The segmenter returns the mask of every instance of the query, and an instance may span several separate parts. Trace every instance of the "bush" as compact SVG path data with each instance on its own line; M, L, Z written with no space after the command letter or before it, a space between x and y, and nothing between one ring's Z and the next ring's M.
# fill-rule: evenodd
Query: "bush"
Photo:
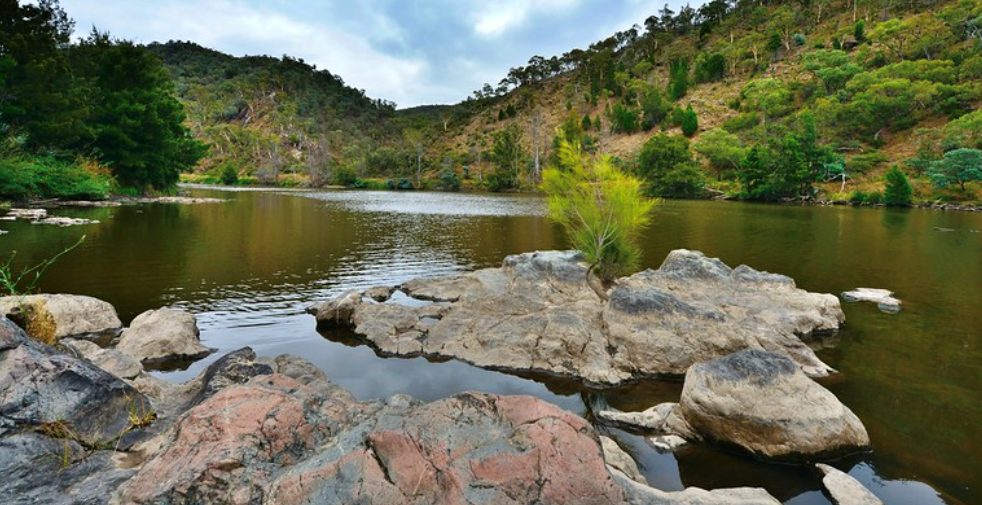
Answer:
M351 187L355 185L355 183L358 179L357 173L356 173L354 168L349 166L340 166L336 168L334 175L334 183L338 185Z
M219 172L219 179L222 184L227 185L235 185L238 181L238 171L234 164L230 161L226 161L221 164Z
M803 34L799 33L795 33L793 37L794 42L798 46L803 46L806 42L806 38Z
M698 130L698 121L696 113L689 104L682 117L681 125L682 133L687 137L692 137Z
M653 182L650 189L652 193L658 196L677 198L698 198L704 195L706 180L704 173L696 162L691 161L679 164L665 172L661 177Z
M671 100L675 101L683 97L687 92L689 64L687 59L681 58L674 61L670 64L670 79L667 92Z
M439 176L439 188L445 191L458 191L460 188L460 181L455 171L451 169L444 169Z
M58 198L65 199L106 199L114 182L107 174L99 173L93 164L90 169L79 164L66 162L48 157L37 158L25 157L0 159L0 197L19 201L33 199Z
M886 185L883 196L883 201L886 205L891 206L905 207L910 205L912 201L912 187L906 175L895 165L885 174Z
M883 197L880 192L872 191L874 192L866 192L859 190L854 190L849 197L849 202L858 205L874 205L880 203Z
M608 115L611 121L611 127L614 132L631 134L637 131L638 127L638 114L633 110L619 103L612 107Z
M701 54L696 60L695 65L694 76L695 82L700 83L712 82L722 80L726 73L726 61L724 56L719 53L714 53L710 55Z

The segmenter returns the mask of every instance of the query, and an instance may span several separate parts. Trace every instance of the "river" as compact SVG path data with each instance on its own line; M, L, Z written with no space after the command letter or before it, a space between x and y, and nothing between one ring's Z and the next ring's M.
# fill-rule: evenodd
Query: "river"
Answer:
M639 411L662 401L677 401L681 383L651 382L610 391L589 391L567 382L518 377L458 363L381 357L341 335L320 335L304 307L350 289L497 265L506 254L565 247L561 231L544 217L544 201L538 197L411 192L332 191L318 192L214 191L194 188L192 195L226 197L227 203L190 205L154 204L108 208L58 209L53 214L98 219L101 224L64 228L0 221L0 259L16 249L15 265L27 265L53 255L85 234L85 242L51 268L40 282L42 291L87 294L113 303L125 323L144 310L165 305L181 305L197 314L204 344L226 352L249 344L261 355L298 354L321 366L330 378L364 400L404 392L428 401L466 390L535 395L582 415L586 403ZM664 201L644 239L644 266L656 268L670 249L696 248L733 266L741 263L793 277L802 289L834 293L860 286L892 289L903 302L903 311L890 316L867 304L843 304L848 322L817 354L841 373L822 382L863 420L871 436L873 453L836 462L889 504L970 504L981 490L982 421L982 214L836 207L798 207L703 201ZM689 446L673 454L657 452L640 437L612 429L610 434L632 449L652 485L662 489L761 485L787 504L829 504L812 468L762 463L704 446ZM184 369L158 373L169 380L184 380L195 375L220 353Z

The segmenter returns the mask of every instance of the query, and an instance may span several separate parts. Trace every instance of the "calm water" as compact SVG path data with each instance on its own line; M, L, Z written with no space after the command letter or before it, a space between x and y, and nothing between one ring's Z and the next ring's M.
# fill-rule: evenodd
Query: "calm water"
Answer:
M677 401L679 383L647 383L612 391L584 391L571 383L515 377L454 362L432 363L422 359L384 359L341 335L320 335L303 307L348 289L496 265L509 253L565 247L561 233L543 217L543 203L538 197L341 191L320 193L216 192L195 189L194 194L227 197L228 203L191 206L153 205L104 209L59 210L56 214L100 219L100 225L63 229L0 221L0 255L17 249L17 263L37 262L87 234L86 242L52 268L42 282L42 290L92 295L114 303L125 322L145 309L180 304L198 314L204 343L225 352L248 344L262 354L296 353L320 365L330 378L366 400L405 392L427 401L465 390L535 395L582 414L588 405L640 410L662 401ZM859 286L892 288L904 302L902 313L888 316L869 305L846 304L847 326L818 354L842 373L823 382L863 420L872 438L874 453L836 463L890 504L974 503L980 490L980 393L982 356L982 214L768 206L722 202L667 202L661 206L645 241L645 265L657 267L669 249L697 248L734 266L740 263L793 276L804 289L836 293ZM659 454L637 435L609 430L642 464L651 484L669 490L695 485L706 488L746 485L763 486L789 504L828 504L811 468L768 464L694 445L673 454ZM196 374L210 361L204 359L187 370L161 373L170 380L183 380Z

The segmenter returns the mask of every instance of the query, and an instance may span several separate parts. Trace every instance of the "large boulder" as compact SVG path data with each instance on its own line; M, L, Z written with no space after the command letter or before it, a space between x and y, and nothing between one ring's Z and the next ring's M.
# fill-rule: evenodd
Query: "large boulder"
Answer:
M162 308L155 310L149 310L138 315L124 331L116 348L138 359L146 366L157 366L176 361L187 361L199 359L211 353L213 350L201 344L195 317L184 309Z
M109 338L117 336L123 326L114 307L107 302L87 296L60 294L40 294L36 295L9 296L0 298L0 317L9 317L16 320L33 338L48 344L53 344L62 338L91 339Z
M33 430L92 446L104 445L114 441L134 427L130 413L148 412L150 404L146 397L120 379L86 361L57 351L26 336L23 331L7 319L0 318L0 437L22 430Z
M682 376L690 365L744 349L762 349L788 356L810 376L825 376L831 371L800 338L837 329L844 317L836 296L799 290L790 278L741 266L732 269L718 260L693 251L674 250L658 270L648 270L619 280L605 304L586 283L586 266L578 253L553 251L507 256L502 266L444 278L412 280L400 286L348 292L335 299L309 308L322 329L347 328L384 354L458 359L487 368L561 375L604 387L646 377L666 375Z
M785 356L758 350L745 350L714 360L694 365L686 375L678 412L695 433L708 440L767 458L808 460L840 455L869 447L869 437L861 421L829 391L806 376L794 362Z

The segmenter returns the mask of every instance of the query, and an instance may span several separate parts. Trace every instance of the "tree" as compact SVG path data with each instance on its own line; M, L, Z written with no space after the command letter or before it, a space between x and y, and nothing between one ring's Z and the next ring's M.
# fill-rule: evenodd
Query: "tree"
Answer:
M724 170L738 170L741 162L746 156L747 152L738 137L721 128L717 128L702 133L692 146L695 151L707 159L713 170L717 175L717 179L721 179Z
M698 118L690 103L686 109L682 117L681 126L682 133L687 137L693 136L698 130Z
M623 104L617 103L609 111L608 116L611 121L611 129L615 132L631 134L637 131L638 127L638 116L636 112Z
M884 193L884 203L889 206L905 207L910 206L912 199L912 187L906 175L895 165L885 174L885 179L886 183Z
M121 185L143 190L147 188L164 189L171 188L177 183L179 172L193 167L206 152L206 147L191 137L191 133L183 124L185 117L183 106L177 101L169 74L158 57L144 48L127 41L111 40L108 35L94 32L72 49L69 56L73 73L89 83L88 99L91 109L87 122L94 140L88 145L99 159L108 165Z
M822 82L826 92L830 94L844 87L847 81L862 70L860 66L855 64L846 52L834 49L820 49L805 53L802 57L803 66Z
M718 53L707 54L701 52L695 61L694 80L698 83L712 82L721 80L726 74L726 59L722 54Z
M643 115L641 127L646 131L651 129L662 121L671 109L671 104L664 100L661 92L657 89L653 87L646 91L641 101L642 111Z
M982 149L959 148L945 153L942 159L931 163L928 170L928 174L935 186L943 188L956 183L964 193L966 182L982 180Z
M741 89L741 97L746 110L752 112L761 112L761 122L766 125L769 118L785 115L790 111L792 96L786 85L777 78L764 78L750 81Z
M525 155L520 143L520 130L513 124L494 134L491 156L491 161L495 167L494 171L488 176L487 181L489 189L494 192L510 189L517 187L520 171Z
M685 96L687 89L688 81L689 63L687 59L683 58L679 58L671 62L670 67L670 78L667 92L670 99L675 101Z
M563 142L560 146L559 166L547 168L543 176L542 188L548 196L549 216L563 227L572 245L581 251L590 265L586 273L586 281L602 300L607 300L607 288L616 277L630 271L639 262L641 250L637 244L641 232L650 221L650 214L655 202L644 197L641 181L620 171L606 155L593 159L587 158L578 145Z
M403 130L403 138L406 143L413 152L415 156L415 171L416 186L421 187L422 169L423 171L422 160L425 150L425 137L422 131L416 128L408 128Z
M680 165L691 163L692 157L689 148L689 142L686 138L675 135L658 134L653 136L642 146L638 159L637 173L648 183L649 192L657 195L665 187L660 185L670 172Z

